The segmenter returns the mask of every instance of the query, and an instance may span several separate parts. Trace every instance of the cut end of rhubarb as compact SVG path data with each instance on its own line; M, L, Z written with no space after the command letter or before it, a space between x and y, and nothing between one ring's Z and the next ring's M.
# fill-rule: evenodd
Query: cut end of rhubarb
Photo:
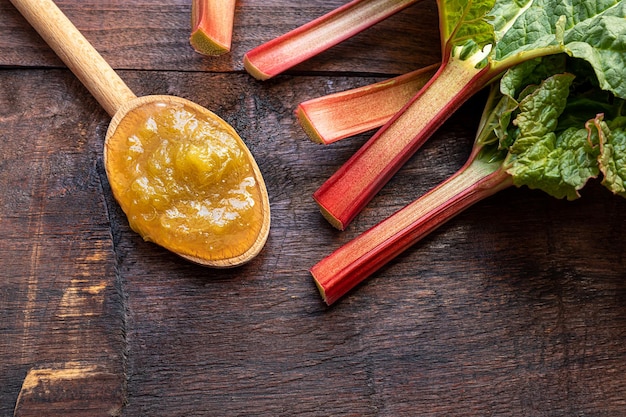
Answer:
M302 105L298 105L295 114L301 126L305 132L312 142L322 144L328 144L329 142L325 141L322 136L311 121L307 114Z
M315 283L318 290L323 301L328 305L332 304L330 303L329 303L327 298L325 290L321 284L317 279L314 274L312 270L310 271Z
M339 230L342 231L344 230L346 225L336 217L322 205L321 205L319 201L316 200L317 203L321 213L326 220L334 227Z
M191 34L190 39L190 43L194 50L199 53L204 55L213 56L217 56L225 54L230 52L230 44L226 45L219 42L213 39L205 33L202 30L198 29Z
M256 66L252 62L247 54L245 54L243 60L245 70L256 79L264 81L272 77L272 75L263 72Z

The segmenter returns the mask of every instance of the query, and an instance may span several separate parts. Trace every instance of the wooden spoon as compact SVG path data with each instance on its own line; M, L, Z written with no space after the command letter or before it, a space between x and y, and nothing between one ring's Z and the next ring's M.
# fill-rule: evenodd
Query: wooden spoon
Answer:
M196 112L201 117L211 119L223 125L227 124L212 112L190 101L174 96L158 95L137 97L56 5L52 0L10 0L14 5L98 101L112 118L104 143L104 160L108 178L113 187L116 177L124 174L115 171L107 159L107 150L128 146L122 143L121 139L115 137L116 128L128 118L136 118L138 109L152 103L163 105L183 106ZM249 248L232 250L221 248L219 253L225 253L224 257L200 256L194 248L174 249L168 245L158 242L162 246L193 262L207 266L220 268L238 266L252 259L261 251L268 237L270 225L270 208L266 187L261 173L250 151L231 127L231 129L246 156L258 188L261 201L254 201L262 209L260 230ZM177 247L185 246L185 242L177 242Z

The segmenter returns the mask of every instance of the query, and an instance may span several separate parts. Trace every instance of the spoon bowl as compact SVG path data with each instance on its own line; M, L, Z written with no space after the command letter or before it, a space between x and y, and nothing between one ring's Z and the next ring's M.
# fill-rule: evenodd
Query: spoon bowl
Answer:
M106 171L114 196L126 214L132 227L144 237L192 262L209 267L222 268L238 266L251 260L262 250L269 234L270 224L270 205L264 180L255 159L237 133L229 124L207 109L191 101L175 96L164 95L136 96L56 5L52 0L10 0L13 4L86 87L112 118L105 138L103 157ZM252 194L246 194L245 202L255 213L250 223L239 221L238 229L225 228L223 224L211 225L210 230L219 229L224 238L213 239L209 242L192 238L189 225L179 225L177 234L170 233L171 227L160 222L153 222L148 227L143 220L153 216L136 215L127 195L129 169L121 162L132 150L129 141L132 128L146 121L152 114L145 109L185 109L194 119L194 123L207 123L218 128L218 133L234 144L232 153L240 154L246 170L246 186L252 190ZM209 212L202 203L194 204L200 214ZM199 231L203 236L210 235L209 227ZM183 136L174 139L184 142L192 139ZM183 177L192 182L199 180L194 176ZM186 188L188 184L174 184L178 188ZM187 157L192 159L192 167L199 158ZM190 191L191 195L198 192L197 188ZM171 195L165 195L165 199L172 200ZM206 214L205 220L215 218ZM204 172L197 176L204 178ZM223 164L231 164L228 159ZM240 240L237 236L245 236Z
M175 96L156 95L137 98L126 103L114 114L106 135L103 156L108 179L115 197L131 221L134 229L144 230L143 237L152 236L148 239L162 246L193 262L207 266L224 268L240 265L255 257L262 250L268 235L270 226L269 205L266 188L259 168L250 152L233 128L212 112L194 102ZM187 241L193 241L193 234L186 231L182 234L169 233L173 238L151 230L149 224L144 227L133 220L138 216L129 215L133 210L128 198L129 188L128 162L125 155L128 148L128 139L129 135L124 126L137 126L137 120L144 121L147 115L155 114L155 108L176 110L189 109L195 116L194 120L208 120L222 128L242 152L254 181L251 186L255 195L254 220L251 224L233 228L232 235L237 239L228 238L229 244L210 249L207 244L190 246ZM202 189L193 189L194 196L202 195ZM127 168L117 170L120 165ZM213 193L213 189L209 186L209 193ZM188 183L194 183L191 178ZM186 189L191 185L185 184Z

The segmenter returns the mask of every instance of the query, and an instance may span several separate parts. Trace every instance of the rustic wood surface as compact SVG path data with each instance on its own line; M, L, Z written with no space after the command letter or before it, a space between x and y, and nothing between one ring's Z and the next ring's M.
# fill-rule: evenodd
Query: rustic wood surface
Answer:
M111 195L102 164L102 142L110 119L7 0L0 1L0 416L237 416L244 415L283 416L626 416L626 266L625 262L626 202L593 183L576 202L559 201L526 189L508 189L461 214L380 271L331 308L324 306L307 270L322 257L434 186L458 169L468 154L484 97L476 97L453 116L383 190L345 233L332 230L319 213L310 195L369 135L363 135L326 147L310 143L292 115L296 104L304 100L402 73L440 60L435 1L425 0L372 29L270 81L259 83L242 70L242 55L248 50L344 3L340 1L239 0L231 54L216 58L199 56L188 46L190 0L59 0L58 4L138 95L170 94L188 98L217 112L239 131L258 161L269 189L273 225L265 250L248 265L232 270L213 270L192 265L136 236Z

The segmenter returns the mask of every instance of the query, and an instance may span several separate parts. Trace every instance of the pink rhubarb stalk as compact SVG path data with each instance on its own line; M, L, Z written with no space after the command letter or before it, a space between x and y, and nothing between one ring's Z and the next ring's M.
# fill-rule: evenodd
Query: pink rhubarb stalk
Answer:
M445 121L468 99L483 87L493 76L488 67L481 70L475 69L471 63L452 58L444 62L433 78L388 122L368 141L332 176L312 195L320 207L323 216L335 227L342 231L399 169Z
M261 80L265 80L277 75L292 67L349 38L415 3L420 0L354 0L285 34L259 46L246 53L244 57L244 67L254 77Z
M383 125L393 117L434 75L439 65L435 64L388 80L312 99L299 104L296 111L296 115L301 125L312 141L323 144L327 144L377 128Z
M236 0L192 0L192 29L190 39L190 43L197 52L206 55L212 56L221 55L229 52L231 48Z
M335 251L312 267L310 271L325 302L329 305L333 303L388 262L440 226L470 206L513 184L512 180L499 163L490 163L470 157L468 163L453 176L426 194Z

